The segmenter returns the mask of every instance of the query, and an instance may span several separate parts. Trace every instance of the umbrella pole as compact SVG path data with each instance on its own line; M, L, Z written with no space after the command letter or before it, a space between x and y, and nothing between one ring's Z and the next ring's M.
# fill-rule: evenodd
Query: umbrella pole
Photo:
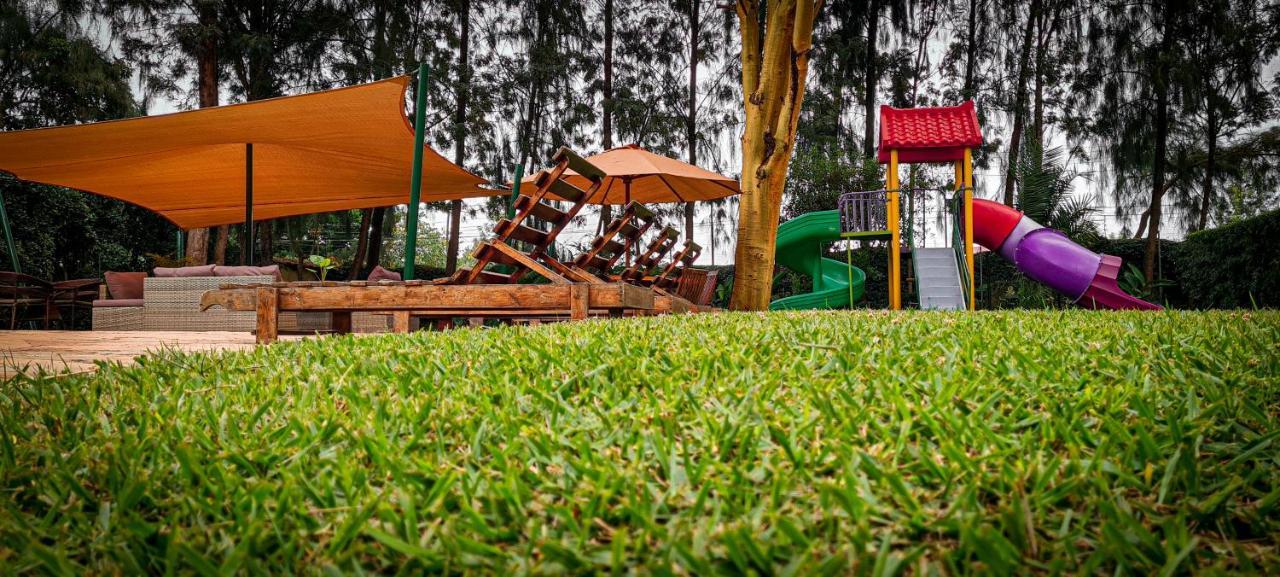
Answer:
M417 92L415 96L414 139L414 150L411 188L406 225L406 242L405 261L403 279L412 281L415 277L416 247L421 185L424 139L426 127L425 116L429 68L428 64L424 62L419 66Z
M184 257L185 251L185 231L179 228L176 233L176 258L181 261Z
M631 178L624 178L624 200L625 200L623 209L625 212L627 206L630 204ZM636 250L636 243L632 242L630 247L627 248L626 253L626 267L630 269L631 263L632 252Z
M246 190L244 241L241 253L242 265L250 265L254 262L253 213L253 143L246 143L246 174L245 192Z
M11 260L12 268L13 272L22 273L10 224L4 204L3 194L0 194L0 220L3 224L3 229L7 246Z

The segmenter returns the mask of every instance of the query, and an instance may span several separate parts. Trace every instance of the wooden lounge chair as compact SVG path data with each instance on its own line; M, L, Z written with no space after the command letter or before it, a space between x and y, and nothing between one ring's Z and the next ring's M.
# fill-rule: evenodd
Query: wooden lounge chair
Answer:
M676 288L685 269L692 266L701 253L702 247L691 240L686 240L684 246L652 281L652 286L669 291Z
M536 189L532 194L519 196L515 204L515 215L498 223L495 228L496 237L479 245L472 256L477 260L474 266L460 270L436 284L508 284L517 282L530 272L543 276L555 284L565 284L573 282L589 282L589 277L549 256L548 252L557 237L599 189L605 179L605 173L567 148L561 147L552 158L556 165L551 171L542 174L535 183ZM570 169L588 179L593 184L585 191L562 179L566 171ZM571 203L568 211L562 211L544 201L552 194ZM534 218L550 224L550 229L545 231L528 225ZM511 268L506 272L491 269L489 265L505 265ZM526 251L516 248L517 243L526 246Z
M605 282L599 279L615 280L612 269L623 255L631 251L641 238L656 222L653 213L641 204L632 201L604 230L591 244L591 248L578 256L573 262L573 268L592 274L600 282Z
M668 226L661 231L649 244L641 255L628 267L620 274L620 279L631 283L644 285L651 284L652 279L651 274L661 261L674 247L679 236L679 231L674 228ZM649 279L649 283L645 283L645 279Z

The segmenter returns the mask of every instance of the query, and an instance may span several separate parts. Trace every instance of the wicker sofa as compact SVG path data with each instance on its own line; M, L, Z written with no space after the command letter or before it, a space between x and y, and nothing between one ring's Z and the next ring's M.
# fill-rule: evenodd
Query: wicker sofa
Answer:
M200 299L204 292L218 288L224 284L270 283L276 280L271 276L214 276L210 277L149 277L144 280L143 299L116 302L103 298L93 304L93 330L197 331L219 331L248 332L256 328L256 315L252 312L229 311L217 308L206 311L200 311ZM329 313L305 313L283 312L279 318L281 332L307 333L328 330L330 322ZM357 314L352 317L353 331L358 332L388 332L390 319L387 315Z

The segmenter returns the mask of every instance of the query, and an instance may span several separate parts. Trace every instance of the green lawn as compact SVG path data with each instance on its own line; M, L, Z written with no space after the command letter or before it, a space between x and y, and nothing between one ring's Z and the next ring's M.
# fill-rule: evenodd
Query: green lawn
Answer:
M307 572L461 573L828 574L1088 573L1118 575L1280 571L1280 312L1186 313L1005 312L968 314L888 313L720 314L377 337L316 339L220 356L160 354L132 368L107 368L97 375L0 384L0 573Z

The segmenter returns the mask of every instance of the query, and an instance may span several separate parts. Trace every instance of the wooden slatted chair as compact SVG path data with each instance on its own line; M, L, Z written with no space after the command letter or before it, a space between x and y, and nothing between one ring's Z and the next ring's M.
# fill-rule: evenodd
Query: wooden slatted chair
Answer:
M573 262L573 267L592 275L601 283L600 279L611 280L615 278L612 271L618 260L640 241L642 236L654 225L656 221L652 212L640 203L631 202L604 230L591 244L589 249L578 256Z
M718 275L717 271L686 267L681 272L678 285L674 293L693 304L702 307L709 306L714 295Z
M535 183L536 189L532 194L521 194L515 203L515 215L511 218L500 221L495 227L495 238L481 244L473 253L476 262L473 267L458 270L453 276L440 280L439 284L500 284L517 283L526 273L533 272L555 283L588 282L587 276L551 257L548 252L558 236L598 190L605 178L605 173L566 147L561 147L553 157L554 167L551 171L543 173ZM562 179L567 170L572 170L590 181L592 185L585 191ZM572 204L566 212L545 202L551 194ZM543 231L526 224L531 217L549 223L551 230ZM515 269L510 272L500 272L486 268L491 264L506 265ZM514 245L517 241L525 246L526 250L519 250Z
M666 255L673 249L680 234L678 230L668 226L653 238L642 254L620 275L620 279L635 284L647 285L651 283L653 277L650 275Z

